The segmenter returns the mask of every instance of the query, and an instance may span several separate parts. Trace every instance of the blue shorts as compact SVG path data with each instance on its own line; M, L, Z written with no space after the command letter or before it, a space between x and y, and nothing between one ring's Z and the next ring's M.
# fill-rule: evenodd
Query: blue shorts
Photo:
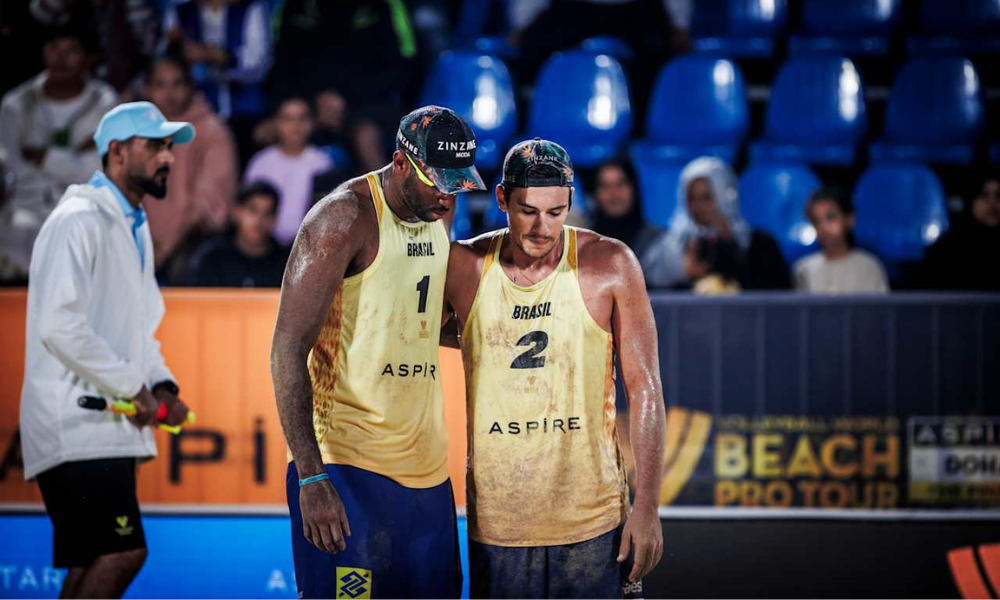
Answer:
M288 468L286 481L296 582L299 598L456 598L460 596L462 579L453 495L450 480L432 488L418 489L405 487L382 475L350 466L326 464L326 470L345 507L352 535L346 539L347 550L333 554L317 549L304 536L299 501L298 472L292 462Z
M627 579L632 567L632 555L622 563L617 562L623 525L614 530L590 540L566 545L530 547L501 547L469 541L470 563L470 597L476 598L642 598L642 580L632 583Z

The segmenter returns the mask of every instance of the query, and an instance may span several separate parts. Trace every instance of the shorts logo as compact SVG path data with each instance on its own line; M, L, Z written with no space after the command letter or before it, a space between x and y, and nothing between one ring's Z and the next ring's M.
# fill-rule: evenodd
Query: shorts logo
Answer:
M119 527L114 530L121 536L127 536L132 534L134 528L128 525L129 520L128 516L120 516L115 518Z
M643 589L642 580L634 582L624 582L622 586L622 595L625 597L641 597L643 593Z
M371 570L358 568L346 567L336 567L336 574L337 579L336 590L336 598L339 599L347 598L352 599L371 599L371 588L372 574Z

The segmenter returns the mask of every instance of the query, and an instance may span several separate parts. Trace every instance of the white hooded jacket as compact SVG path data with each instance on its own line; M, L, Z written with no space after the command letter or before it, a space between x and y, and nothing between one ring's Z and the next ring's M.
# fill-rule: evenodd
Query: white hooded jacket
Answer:
M25 374L21 400L20 425L26 480L64 462L117 457L153 458L158 453L150 427L140 430L122 416L80 408L76 402L82 394L132 398L143 388L174 377L166 367L154 335L164 314L164 303L155 279L151 237L147 222L137 229L145 248L145 264L141 266L136 243L125 214L111 188L88 185L71 185L40 230L30 264L26 335Z

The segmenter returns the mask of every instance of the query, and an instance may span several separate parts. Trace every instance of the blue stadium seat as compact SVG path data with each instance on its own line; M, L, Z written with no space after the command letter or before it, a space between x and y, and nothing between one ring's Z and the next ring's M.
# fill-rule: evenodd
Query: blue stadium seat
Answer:
M554 54L545 64L539 75L531 108L527 137L541 137L557 142L566 148L576 166L591 167L616 155L631 132L632 120L628 85L625 74L619 62L609 55L592 53L580 50Z
M913 36L908 41L908 50L915 55L947 55L956 56L1000 53L1000 38L997 34L1000 29L1000 0L923 0L921 3L919 28L922 34Z
M961 58L939 57L923 57L910 60L900 69L889 97L886 118L885 137L870 146L871 161L910 160L938 163L969 164L973 160L975 142L983 130L985 113L978 76L971 62Z
M776 39L783 33L787 20L787 0L700 0L695 4L692 20L692 46L696 51L716 53L736 58L772 58L776 52Z
M885 263L890 274L898 273L899 263L920 260L926 248L948 229L946 201L940 181L930 169L919 163L900 162L876 165L865 171L853 193L857 220L855 231L858 244L877 253Z
M615 58L620 61L626 61L633 58L634 52L627 42L618 37L610 36L597 36L586 39L582 42L580 46L583 50L597 54L606 54Z
M742 72L729 60L696 54L691 54L671 61L661 72L654 89L646 123L646 138L633 144L632 155L638 161L664 160L686 162L703 155L717 156L730 163L736 162L739 147L746 133L748 124L748 109Z
M648 156L637 156L633 151L633 164L635 168L638 180L638 191L640 195L644 218L649 222L664 228L668 228L677 205L680 174L687 163L685 161L663 160Z
M743 216L751 226L770 232L779 243L787 261L791 263L808 253L816 250L816 232L804 213L809 195L821 185L820 179L804 164L794 162L752 163L740 177L740 203Z
M754 161L773 160L792 160L824 165L849 166L854 163L857 147L865 132L867 124L866 106L860 77L853 63L846 58L829 56L807 56L790 59L781 69L773 87L767 111L764 138L750 145L750 156Z
M421 99L421 105L436 104L450 108L467 120L474 129L477 139L477 166L486 169L494 169L500 166L507 148L506 144L518 128L513 85L508 71L502 60L483 54L460 52L445 52L440 55L426 82Z
M802 27L799 35L792 36L789 40L789 50L792 55L815 54L832 54L859 57L886 56L889 52L892 31L899 20L901 12L901 0L853 0L846 2L842 0L806 0L803 8Z

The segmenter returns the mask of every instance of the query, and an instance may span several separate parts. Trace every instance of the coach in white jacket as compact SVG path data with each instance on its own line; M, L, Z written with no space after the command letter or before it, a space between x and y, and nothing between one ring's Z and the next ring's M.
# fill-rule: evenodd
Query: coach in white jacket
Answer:
M145 561L146 547L136 496L136 463L157 456L151 428L160 404L166 405L165 424L183 423L188 408L177 398L178 388L161 355L155 333L164 314L164 304L154 276L153 247L142 204L143 197L164 198L174 145L192 141L195 129L188 123L168 122L152 103L138 102L119 105L102 118L94 138L104 166L85 184L70 186L43 225L34 246L29 275L25 378L22 391L20 425L26 479L37 478L54 530L54 567L69 569L60 597L120 597ZM138 414L127 418L79 407L78 398L85 395L134 400Z

